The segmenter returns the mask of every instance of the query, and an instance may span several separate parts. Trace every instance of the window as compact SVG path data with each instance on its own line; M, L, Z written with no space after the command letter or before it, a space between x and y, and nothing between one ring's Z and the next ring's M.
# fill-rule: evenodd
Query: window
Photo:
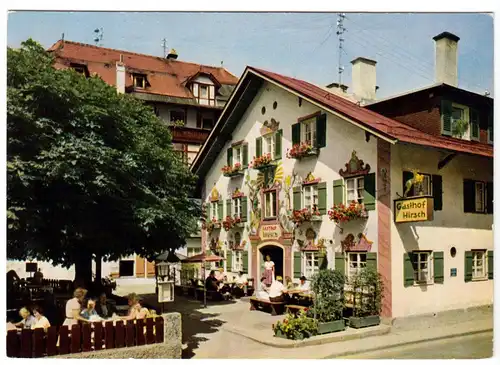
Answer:
M86 66L85 65L77 64L71 64L70 66L73 70L82 75L87 77L89 74Z
M236 218L238 217L239 219L241 216L241 198L237 198L233 199L232 210L233 208L233 217Z
M243 266L242 251L233 251L232 262L232 271L235 272L243 271Z
M476 181L475 184L475 211L478 212L484 212L485 210L485 183Z
M196 248L188 247L187 250L187 256L190 257L197 255L201 253L201 248Z
M276 150L275 137L275 133L271 133L264 136L263 137L263 154L270 154L272 159L276 158L275 157Z
M134 276L134 269L135 261L133 260L120 260L119 265L119 276L122 277L130 276Z
M170 121L171 123L175 123L182 122L182 124L185 124L185 112L183 111L171 110L170 113Z
M457 126L461 121L465 122L470 123L469 118L469 108L465 106L454 103L452 105L452 119L451 121L452 135L455 135ZM469 139L471 126L467 126L469 127L465 130L459 132L463 132L462 136L458 135L456 136L465 139Z
M432 282L432 257L431 252L414 252L415 262L416 266L416 270L414 270L415 280L416 284L426 284Z
M202 123L203 123L202 126L203 129L212 129L213 127L213 119L207 118L203 118Z
M276 215L276 190L275 190L264 193L264 218L273 217L277 216Z
M420 173L424 178L422 182L415 184L414 185L412 191L413 189L413 194L411 194L411 190L409 196L414 196L431 195L432 197L432 184L431 175L427 174L424 174Z
M301 122L302 123L301 130L303 134L301 140L306 143L312 146L316 146L316 118L312 118Z
M176 153L180 154L181 157L183 161L186 165L190 165L193 161L200 149L200 145L188 144L177 143L173 143L173 148Z
M347 257L348 259L348 266L347 264L348 269L347 274L348 278L351 278L355 275L359 273L359 272L362 268L366 267L366 262L367 254L365 253L355 253L349 252Z
M304 204L303 202L304 209L305 208L312 209L315 205L317 208L318 202L318 185L314 184L315 185L307 185L303 187Z
M472 253L472 279L483 279L487 278L486 259L486 250L473 250Z
M364 193L364 177L360 176L362 177L357 177L346 179L346 191L347 203L354 201L359 203L363 203Z
M219 219L218 214L218 202L216 201L210 203L211 211L211 217L216 219L217 220Z
M243 165L242 152L242 147L241 145L239 146L233 147L233 167L236 163L240 163L242 165Z
M208 105L215 106L215 89L214 85L205 84L197 83L193 83L191 87L192 93L193 91L193 96L197 99L198 103L202 105Z
M146 88L147 80L145 75L138 74L134 74L136 75L133 75L133 84L135 88L144 89Z
M319 271L319 252L313 251L309 252L304 252L304 256L303 254L304 260L303 264L304 270L304 275L306 278L310 278Z

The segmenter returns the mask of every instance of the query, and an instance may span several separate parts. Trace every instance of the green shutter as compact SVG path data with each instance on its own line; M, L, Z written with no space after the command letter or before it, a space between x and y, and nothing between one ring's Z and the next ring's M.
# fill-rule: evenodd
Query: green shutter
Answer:
M413 177L413 173L410 171L403 171L402 175L403 179L403 188L402 195L405 193L406 189L406 183L407 181L412 179ZM413 184L410 190L407 195L409 197L413 196L414 194L414 187Z
M245 169L248 165L248 144L244 143L242 147L242 154L243 166Z
M231 216L232 218L232 199L227 199L226 202L226 216Z
M441 102L441 118L442 130L442 134L447 135L452 135L452 105L451 101L445 100L443 99Z
M473 256L472 251L466 251L464 255L464 282L468 282L472 280L472 262Z
M326 146L326 125L327 115L325 114L320 114L316 119L316 146L317 148L321 148Z
M344 183L343 179L333 180L333 201L334 205L343 204L344 202Z
M294 278L300 278L301 276L301 265L302 267L301 253L299 250L298 252L294 252L294 256L293 254L294 260L294 267L293 265L294 273Z
M247 220L247 197L241 197L241 220L244 222L248 221Z
M368 268L372 268L378 271L377 260L377 253L373 252L367 252L366 261L366 267Z
M434 211L438 211L442 210L443 203L442 198L443 193L442 184L442 176L438 175L432 175L432 189L434 201Z
M281 159L282 157L282 140L283 130L281 129L277 131L275 135L275 154L274 159Z
M295 145L300 143L300 129L301 127L300 122L292 125L292 144Z
M293 188L293 210L297 210L301 209L302 203L302 191L301 187L297 187L299 186Z
M217 202L218 206L218 215L217 220L222 220L224 216L223 213L223 201L221 200Z
M256 137L256 157L260 157L262 154L262 137L258 137L257 139Z
M337 270L341 273L345 275L346 275L345 266L345 254L342 252L336 252L335 255L335 270Z
M414 268L413 257L413 253L406 253L403 255L404 263L404 286L407 287L412 286L414 283Z
M475 212L475 181L471 180L464 179L463 184L463 196L464 212Z
M488 182L486 185L486 190L487 188L486 195L486 200L487 198L486 205L486 210L488 214L493 214L494 210L493 201L493 195L494 189L493 182Z
M322 270L326 270L328 267L328 261L326 251L320 251L319 256L319 269ZM310 281L310 278L306 278L309 279Z
M323 215L327 213L327 182L323 182L318 184L318 208L319 212Z
M363 199L364 205L366 210L375 210L376 206L376 181L375 183L376 174L374 173L370 173L364 177L364 201Z
M488 264L488 279L493 279L494 277L494 254L492 250L488 251L487 259L488 261L487 266Z
M211 207L212 202L209 201L207 205L206 204L207 216L207 220L210 221L212 220L212 205Z
M243 251L242 254L242 260L243 272L247 274L248 274L248 253L247 251ZM254 274L255 276L255 273Z
M232 164L233 158L232 160L233 154L233 150L232 148L228 148L227 153L227 165L232 166Z
M226 271L228 272L232 272L232 251L227 251L226 258Z
M475 139L479 139L479 115L477 110L471 108L470 111L470 122L471 134L471 138Z
M434 283L443 283L444 281L444 254L441 250L440 252L434 252L433 255L433 259L434 279Z

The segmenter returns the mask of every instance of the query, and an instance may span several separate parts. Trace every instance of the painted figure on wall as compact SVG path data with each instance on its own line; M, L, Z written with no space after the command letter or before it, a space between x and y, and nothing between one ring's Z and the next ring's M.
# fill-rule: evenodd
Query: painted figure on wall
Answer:
M275 265L273 261L271 261L270 255L266 255L264 266L264 275L265 281L264 279L264 284L269 285L267 286L271 285L274 280L275 269Z

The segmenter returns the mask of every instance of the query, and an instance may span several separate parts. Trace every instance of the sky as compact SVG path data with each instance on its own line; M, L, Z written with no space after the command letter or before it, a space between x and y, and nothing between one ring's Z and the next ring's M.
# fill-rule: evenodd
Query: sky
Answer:
M218 66L223 62L223 66L239 78L247 65L265 69L321 85L339 81L338 71L339 55L336 13L222 13L122 12L11 12L8 16L8 46L18 47L21 42L31 37L47 48L63 36L67 40L94 44L94 29L103 28L102 46L159 56L163 56L162 39L166 37L168 46L176 49L180 60ZM344 49L341 53L341 63L344 68L342 82L351 86L351 61L359 56L377 60L377 97L382 98L434 83L434 42L431 37L448 30L460 37L458 49L458 65L459 87L482 94L488 90L493 96L493 19L489 14L427 13L346 13L344 40Z

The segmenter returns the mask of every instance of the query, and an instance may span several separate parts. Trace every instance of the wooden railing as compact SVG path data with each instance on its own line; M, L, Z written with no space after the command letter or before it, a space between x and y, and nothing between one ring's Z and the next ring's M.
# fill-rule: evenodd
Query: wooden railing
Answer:
M164 342L164 319L160 317L135 320L108 322L95 322L91 324L83 324L73 325L71 329L66 326L61 326L58 330L57 326L50 326L46 332L42 329L24 329L20 332L16 330L7 331L7 357L35 358L76 353L145 345Z

